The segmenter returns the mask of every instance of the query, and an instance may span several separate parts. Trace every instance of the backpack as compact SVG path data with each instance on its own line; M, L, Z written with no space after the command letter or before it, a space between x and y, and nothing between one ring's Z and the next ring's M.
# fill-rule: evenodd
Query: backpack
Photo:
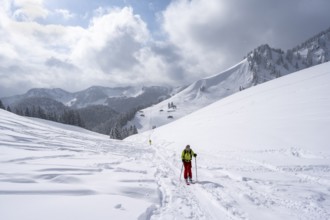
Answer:
M191 149L189 153L187 150L184 150L184 155L187 155L185 154L190 153L190 157L192 160L193 154L192 156L192 151Z

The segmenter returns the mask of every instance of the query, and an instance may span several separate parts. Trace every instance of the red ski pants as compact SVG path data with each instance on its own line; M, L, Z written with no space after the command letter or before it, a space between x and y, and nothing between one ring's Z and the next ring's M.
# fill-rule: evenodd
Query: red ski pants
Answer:
M183 162L184 168L184 177L185 179L190 178L192 178L192 172L191 170L192 166L191 161L187 162Z

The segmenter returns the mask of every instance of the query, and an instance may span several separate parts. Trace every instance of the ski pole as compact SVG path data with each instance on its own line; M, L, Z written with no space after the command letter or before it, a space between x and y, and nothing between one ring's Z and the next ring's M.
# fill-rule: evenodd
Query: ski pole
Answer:
M180 174L180 178L179 178L181 182L181 178L183 167L183 163L182 165Z
M195 156L195 163L196 177L196 182L198 180L197 171L197 161Z

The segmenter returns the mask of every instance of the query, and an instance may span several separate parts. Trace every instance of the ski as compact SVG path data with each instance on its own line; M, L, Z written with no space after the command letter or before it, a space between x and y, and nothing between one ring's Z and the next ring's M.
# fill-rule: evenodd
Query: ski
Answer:
M197 182L191 179L189 179L189 183L191 184L195 184Z
M196 184L195 183L197 182L195 181L185 181L186 185Z

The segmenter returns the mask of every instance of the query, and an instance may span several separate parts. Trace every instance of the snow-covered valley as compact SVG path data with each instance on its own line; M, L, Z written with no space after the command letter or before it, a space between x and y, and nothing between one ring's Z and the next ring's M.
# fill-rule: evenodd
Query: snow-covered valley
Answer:
M0 207L1 219L7 220L22 219L140 219L274 219L330 219L330 135L330 63L328 62L248 89L230 96L165 126L133 136L123 141L114 141L105 136L78 128L35 119L25 118L0 110ZM180 177L182 165L180 158L181 152L186 144L190 144L198 156L193 162L193 176L198 182L189 186L185 185ZM152 139L152 146L147 142Z

